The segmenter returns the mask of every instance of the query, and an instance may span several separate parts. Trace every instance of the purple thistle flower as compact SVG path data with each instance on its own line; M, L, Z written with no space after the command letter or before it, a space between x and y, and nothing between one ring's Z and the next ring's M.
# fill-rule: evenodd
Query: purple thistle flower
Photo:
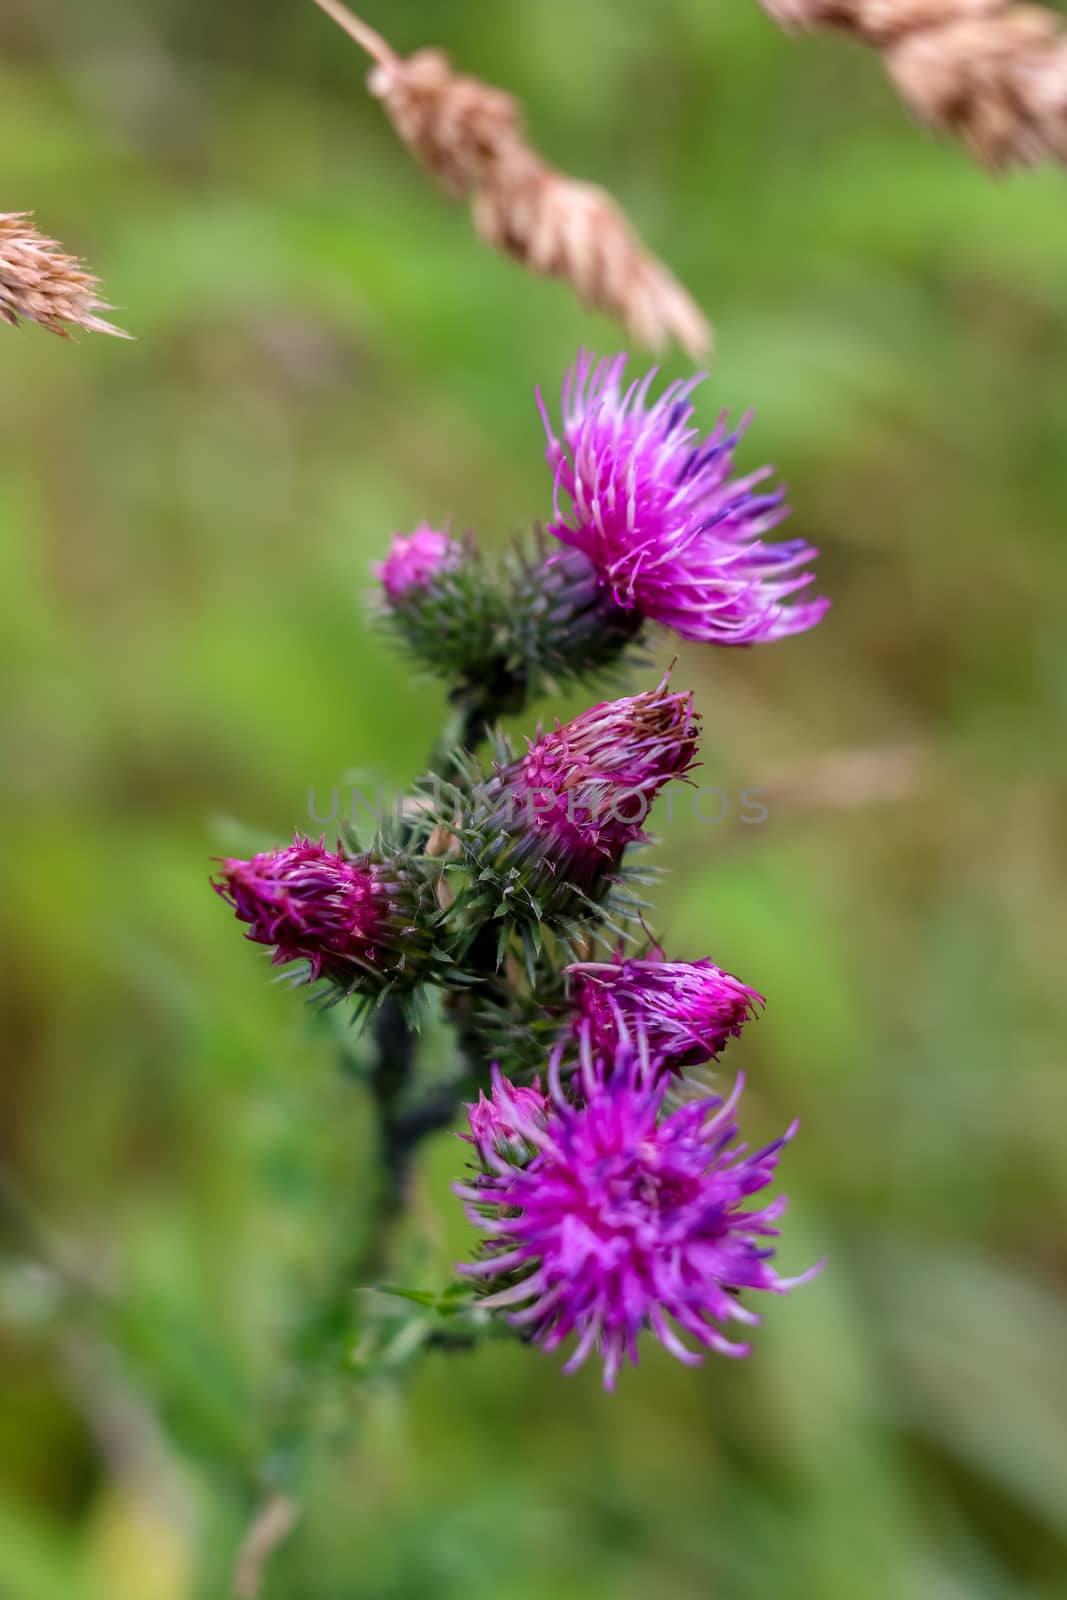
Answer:
M425 590L439 572L452 569L464 559L462 546L442 532L422 522L409 537L395 534L385 561L372 564L373 575L381 582L389 600L394 603L402 601L413 592Z
M656 1080L644 1055L625 1045L609 1071L597 1066L588 1053L580 1071L584 1103L568 1103L560 1087L558 1053L552 1065L552 1108L547 1120L523 1118L520 1135L536 1152L525 1165L513 1165L491 1147L481 1147L487 1171L456 1187L471 1220L484 1234L484 1257L459 1269L493 1291L481 1303L491 1308L511 1308L510 1321L551 1352L573 1335L578 1341L563 1371L574 1372L596 1347L604 1362L604 1387L613 1389L623 1356L637 1363L637 1336L648 1329L673 1356L690 1365L703 1359L679 1335L731 1357L745 1356L750 1347L727 1340L721 1326L734 1320L750 1326L760 1319L736 1297L745 1288L782 1294L820 1269L821 1263L795 1279L779 1278L771 1264L784 1196L759 1209L746 1208L746 1199L772 1182L780 1151L797 1127L757 1153L737 1144L733 1113L742 1087L740 1077L731 1098L690 1101L664 1116L665 1079Z
M563 439L557 437L538 392L538 400L549 441L547 456L555 471L555 522L549 529L561 542L583 552L615 601L673 629L682 637L724 645L743 645L774 640L815 627L830 605L824 598L786 605L783 601L812 582L812 574L799 570L819 553L802 539L766 544L762 537L788 515L783 489L759 490L774 471L767 466L742 477L731 477L734 451L751 418L746 415L730 433L725 412L704 441L689 423L694 411L689 398L704 375L670 384L652 405L647 399L656 369L623 390L624 354L599 363L583 352L563 383ZM571 502L569 516L560 511L561 494Z
M611 1057L623 1039L644 1034L652 1061L675 1073L719 1055L730 1038L740 1036L744 1024L764 1002L763 996L705 958L695 962L667 962L658 951L654 959L575 964L566 969L571 976L574 1011L570 1027L575 1038L587 1032L594 1054Z
M618 866L626 847L645 838L643 827L657 794L671 778L683 777L695 763L699 719L693 709L691 693L669 692L666 678L656 690L598 704L567 723L539 733L522 758L499 771L487 790L497 822L518 846L518 856L542 859L557 878L587 888Z
M418 952L426 940L417 925L415 889L399 870L367 855L352 859L298 833L292 845L256 855L249 860L224 859L212 887L233 907L238 920L248 925L247 939L275 948L274 965L305 958L310 964L309 982L325 973L347 988L362 987L368 978L383 985L397 979L407 965L413 978L419 971Z

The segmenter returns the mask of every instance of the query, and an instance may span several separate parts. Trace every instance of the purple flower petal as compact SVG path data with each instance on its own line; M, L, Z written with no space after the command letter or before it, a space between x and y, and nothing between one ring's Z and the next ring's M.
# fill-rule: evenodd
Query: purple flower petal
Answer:
M564 382L562 437L557 435L538 396L548 438L548 459L555 472L555 520L549 529L561 542L583 552L617 602L673 629L682 637L725 645L761 643L806 630L818 624L830 604L825 598L784 605L813 575L796 572L819 553L801 539L766 544L762 537L789 515L782 490L755 492L773 473L766 467L742 477L731 477L734 451L751 419L747 415L728 433L726 413L703 441L692 423L691 395L703 376L668 385L654 404L648 398L655 370L624 390L625 355L596 363L584 352Z

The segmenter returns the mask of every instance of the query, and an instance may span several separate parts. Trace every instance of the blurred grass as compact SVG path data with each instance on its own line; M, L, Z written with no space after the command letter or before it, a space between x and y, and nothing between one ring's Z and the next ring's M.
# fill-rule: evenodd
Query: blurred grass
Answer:
M708 780L735 794L844 750L905 743L923 754L917 791L845 808L781 803L762 827L697 825L683 808L664 832L660 925L673 950L714 956L770 995L767 1015L728 1058L748 1073L752 1139L804 1119L788 1162L787 1269L829 1256L819 1283L773 1308L750 1363L683 1372L654 1350L613 1401L518 1345L424 1358L406 1395L380 1383L359 1408L333 1394L326 1423L357 1413L357 1434L322 1459L302 1528L279 1556L267 1592L288 1600L795 1597L1047 1600L1067 1592L1067 1340L1065 1004L1065 605L1067 213L1056 173L992 182L909 125L871 61L830 41L784 41L753 5L414 1L367 13L403 49L430 41L524 97L536 138L553 159L610 185L716 320L721 346L701 407L757 408L747 460L776 460L836 605L817 635L749 654L683 648L677 681L695 683L706 719ZM63 1309L25 1261L0 1276L0 1596L17 1600L219 1597L249 1507L223 1453L257 1456L285 1390L284 1351L335 1254L369 1150L361 1092L334 1071L334 1043L237 937L205 886L206 861L243 826L280 839L353 766L402 785L437 731L441 691L407 680L361 617L368 565L392 529L449 516L495 540L550 509L532 386L552 391L579 343L617 348L615 330L476 246L462 213L428 188L361 91L362 61L310 6L107 0L89 9L11 0L0 21L4 207L27 207L101 273L136 346L1 330L0 589L7 1071L0 1083L3 1152L46 1212L121 1286L123 1338ZM438 1283L467 1241L448 1187L462 1154L444 1137L429 1152L411 1249L422 1280Z

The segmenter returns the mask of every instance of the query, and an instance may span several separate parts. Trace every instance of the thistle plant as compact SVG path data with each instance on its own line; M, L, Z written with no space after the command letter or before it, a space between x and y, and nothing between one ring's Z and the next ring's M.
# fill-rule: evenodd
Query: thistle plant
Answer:
M366 999L380 990L419 983L429 958L429 928L420 917L420 882L399 863L368 853L354 858L298 835L292 845L245 860L223 860L215 888L233 907L238 920L248 924L247 938L273 948L275 964L306 961L310 982L326 976L344 992Z
M339 1290L340 1303L376 1284L422 1308L424 1337L454 1349L497 1335L567 1352L566 1372L596 1356L608 1390L649 1338L689 1365L711 1352L745 1355L727 1326L760 1321L749 1296L783 1293L818 1269L785 1279L771 1265L784 1198L755 1206L794 1130L754 1154L738 1138L739 1073L730 1092L711 1091L707 1071L764 1005L763 994L701 953L663 951L648 933L640 856L654 799L700 764L700 724L691 693L667 677L625 694L622 678L649 670L644 646L653 627L728 649L780 640L818 624L829 602L802 597L816 552L803 540L767 540L788 512L768 469L738 475L733 457L741 435L721 418L706 436L694 427L694 378L653 396L654 372L628 384L625 356L598 363L583 354L565 380L561 421L554 426L542 398L551 522L491 559L475 540L426 523L394 537L375 566L374 618L417 667L445 681L453 713L412 796L366 840L302 838L244 860L221 860L213 885L252 941L326 1002L354 1015L374 1043L368 1082L377 1111L381 1165L369 1246ZM396 1223L408 1210L414 1156L426 1137L453 1128L457 1191L478 1240L450 1283L397 1285ZM542 719L518 749L499 728L502 715L520 716L564 680L609 694L567 721ZM435 1007L454 1035L454 1063L443 1077L421 1063L422 1023Z

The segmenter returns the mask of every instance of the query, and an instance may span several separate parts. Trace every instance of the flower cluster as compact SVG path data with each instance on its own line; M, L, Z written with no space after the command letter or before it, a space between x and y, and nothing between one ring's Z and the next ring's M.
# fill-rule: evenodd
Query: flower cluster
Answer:
M697 765L700 725L691 694L669 684L599 701L570 720L543 725L518 753L494 724L563 680L591 680L621 666L651 621L712 644L753 644L808 630L825 614L825 600L796 600L815 552L805 541L765 542L786 513L781 490L763 488L770 469L736 478L732 461L743 427L729 432L724 417L705 439L691 426L693 379L649 400L653 374L625 388L623 356L599 365L582 356L566 382L560 435L547 423L557 511L547 534L493 567L468 535L461 541L426 523L394 541L377 570L376 613L419 661L445 680L454 712L417 794L379 828L370 850L297 836L290 846L220 863L214 885L252 940L329 986L327 998L381 1009L375 1031L378 1067L366 1078L378 1100L390 1194L417 1138L447 1122L469 1090L470 1174L457 1188L483 1241L456 1294L478 1318L507 1321L549 1351L573 1339L567 1371L598 1351L609 1388L646 1333L685 1363L706 1351L745 1354L724 1329L759 1320L742 1296L793 1287L771 1265L783 1198L755 1206L794 1130L754 1153L739 1142L735 1115L742 1079L727 1098L708 1094L705 1067L739 1036L764 1002L761 993L708 960L671 960L651 941L629 886L655 798ZM417 1011L433 988L445 992L441 1015L455 1027L462 1074L426 1085L418 1075ZM483 765L476 747L489 737L492 757Z

